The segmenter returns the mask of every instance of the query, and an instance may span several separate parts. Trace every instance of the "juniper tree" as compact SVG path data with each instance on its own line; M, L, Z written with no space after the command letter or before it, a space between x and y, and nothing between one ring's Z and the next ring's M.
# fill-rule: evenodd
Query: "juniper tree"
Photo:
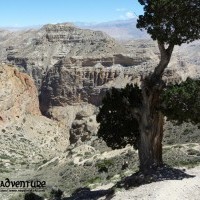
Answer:
M129 111L133 117L133 118L137 120L139 128L139 139L138 145L140 164L140 169L147 171L151 168L159 166L163 164L162 155L163 122L163 113L159 110L160 104L160 97L165 85L162 79L163 74L169 63L174 49L174 46L192 42L200 38L200 0L182 0L178 1L172 0L138 0L144 9L144 14L139 16L137 23L137 28L141 29L145 29L152 39L157 41L158 46L160 53L160 60L153 72L147 76L142 78L141 91L141 105L135 109Z

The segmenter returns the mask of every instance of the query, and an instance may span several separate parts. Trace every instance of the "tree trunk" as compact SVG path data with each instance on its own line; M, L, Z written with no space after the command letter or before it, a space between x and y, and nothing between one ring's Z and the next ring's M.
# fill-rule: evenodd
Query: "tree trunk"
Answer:
M143 104L141 110L139 124L140 131L139 150L140 169L143 171L148 171L159 166L163 165L162 154L162 150L163 128L163 114L159 111L160 99L160 95L162 91L164 84L162 80L163 73L169 62L173 51L174 45L169 45L166 50L165 46L163 42L158 41L158 45L160 52L160 62L152 74L145 78L142 82L142 87L141 85L142 92Z
M162 155L162 149L163 127L163 117L162 112L158 111L157 107L159 104L159 98L160 92L154 92L149 96L145 95L145 97L143 96L145 104L142 110L142 115L141 120L139 125L140 127L140 134L139 149L140 169L144 171L149 170L155 167L161 166L163 164Z

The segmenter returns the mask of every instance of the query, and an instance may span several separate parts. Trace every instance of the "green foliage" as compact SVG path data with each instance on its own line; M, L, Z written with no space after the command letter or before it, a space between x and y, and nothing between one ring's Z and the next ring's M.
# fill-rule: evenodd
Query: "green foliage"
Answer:
M114 149L123 148L128 144L132 145L137 149L139 137L139 124L132 111L136 108L142 108L142 96L141 91L137 85L128 85L123 89L119 89L113 88L107 92L105 97L103 100L103 104L97 117L97 122L101 123L98 132L98 137L102 138L106 143L110 147ZM200 80L193 80L188 78L186 81L179 84L169 86L165 88L160 97L161 105L158 107L168 119L170 121L175 121L179 123L187 122L191 122L194 124L200 123Z
M105 97L102 102L103 104L97 117L97 122L101 123L98 132L98 137L102 138L107 144L110 148L116 149L124 147L128 144L134 145L135 149L137 146L139 135L139 127L138 123L133 114L132 109L140 107L142 104L142 96L141 91L137 85L133 86L134 85L127 85L125 89L119 89L113 88L107 92Z
M39 196L36 194L32 192L28 193L26 193L24 197L24 200L34 200L32 199L37 200L43 200L44 198Z
M98 183L102 180L101 179L100 177L95 177L93 178L92 178L88 180L88 184L93 184Z
M104 169L107 169L113 165L114 165L112 160L108 160L104 159L106 160L102 160L96 161L98 162L94 165L98 168L98 171L104 171Z
M51 195L51 199L54 199L61 200L62 194L63 196L63 191L62 191L59 189L52 189L51 192L50 197Z
M188 42L188 43L198 39L200 39L200 0L183 0L179 1L171 0L138 0L140 4L144 6L144 15L140 15L137 24L137 28L144 29L150 34L153 40L158 40L167 44L180 45L183 43Z
M185 81L178 85L178 84L170 86L164 90L161 96L162 102L161 111L167 116L168 120L175 120L179 122L179 123L186 122L191 122L195 124L200 122L200 114L199 116L200 110L200 80L193 80L189 78Z

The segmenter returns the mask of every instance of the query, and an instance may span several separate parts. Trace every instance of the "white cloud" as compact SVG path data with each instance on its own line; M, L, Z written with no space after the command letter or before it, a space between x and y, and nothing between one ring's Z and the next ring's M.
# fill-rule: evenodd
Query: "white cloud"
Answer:
M120 15L120 19L124 20L129 19L137 18L136 14L135 13L131 11L128 11L126 12L122 15Z
M117 8L116 11L119 12L123 12L127 10L124 8Z
M136 17L134 13L129 11L130 12L126 12L125 14L126 18L131 19Z

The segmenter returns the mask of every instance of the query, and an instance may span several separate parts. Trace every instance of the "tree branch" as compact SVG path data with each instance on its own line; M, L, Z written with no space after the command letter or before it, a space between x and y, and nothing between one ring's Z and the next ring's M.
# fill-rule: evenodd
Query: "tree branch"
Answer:
M174 47L174 44L169 44L169 45L166 51L167 51L167 53L169 57L170 60Z
M158 40L157 40L159 51L160 51L161 59L162 61L162 57L165 55L166 51L164 44L164 42L162 42Z
M160 61L158 65L155 69L152 75L152 78L157 78L161 79L164 71L165 69L168 65L171 58L172 53L174 48L174 45L173 44L169 44L168 48L166 50L164 42L162 42L158 40L157 43L158 41L158 46L160 53Z

